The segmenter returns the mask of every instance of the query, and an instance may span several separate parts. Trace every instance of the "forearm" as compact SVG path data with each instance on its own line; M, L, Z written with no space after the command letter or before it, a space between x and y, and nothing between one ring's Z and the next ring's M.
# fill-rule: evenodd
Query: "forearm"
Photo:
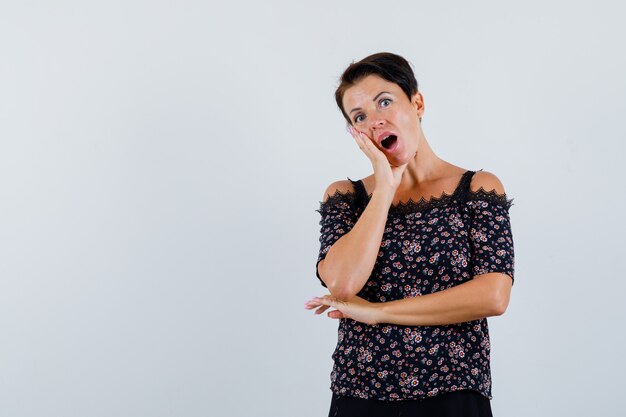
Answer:
M376 261L379 251L390 205L393 197L389 192L381 192L373 194L369 203L351 230L334 243L321 263L319 271L332 295L343 300L348 300L362 289L370 276Z
M377 322L404 325L442 325L460 323L500 314L499 309L499 301L493 286L488 280L473 279L462 284L430 294L382 303L377 303Z

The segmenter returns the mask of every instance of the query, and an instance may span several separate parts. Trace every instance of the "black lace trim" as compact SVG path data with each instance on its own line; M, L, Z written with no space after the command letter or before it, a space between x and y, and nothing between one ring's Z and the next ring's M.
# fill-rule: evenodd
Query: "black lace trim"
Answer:
M346 203L350 205L354 208L356 208L355 201L356 203L356 192L349 190L345 192L342 192L338 190L335 190L334 194L330 195L325 201L319 201L320 207L316 212L321 214L325 211L330 207L334 206L340 203Z
M422 197L416 202L411 198L407 201L396 204L392 204L389 209L389 213L396 213L403 214L421 211L427 211L436 208L444 207L454 202L460 202L463 195L448 194L444 191L440 197L433 197L427 200ZM513 204L513 198L508 199L507 194L499 194L494 190L486 191L482 186L477 190L467 190L465 196L465 201L474 201L478 200L485 201L503 206L507 211ZM342 203L347 203L356 209L356 191L351 191L341 192L337 189L334 194L329 196L327 200L323 202L320 201L320 209L315 211L321 213L329 207ZM372 197L372 194L368 194L366 205Z
M411 198L405 202L400 201L396 204L392 204L389 209L389 213L403 214L421 211L428 211L434 208L441 208L449 205L454 201L458 201L459 196L454 193L448 194L444 191L442 195L438 197L432 197L428 200L423 197L416 201ZM370 201L373 195L368 193L366 205Z
M467 201L474 200L481 200L490 202L490 203L502 205L507 210L514 205L514 198L509 199L506 193L501 194L497 193L495 189L487 191L481 186L477 191L468 190L466 198Z

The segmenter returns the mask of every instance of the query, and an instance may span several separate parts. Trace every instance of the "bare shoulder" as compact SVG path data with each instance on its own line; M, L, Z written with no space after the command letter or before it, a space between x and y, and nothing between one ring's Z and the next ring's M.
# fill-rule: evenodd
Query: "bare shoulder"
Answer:
M481 188L488 192L494 190L499 195L505 194L505 190L503 184L496 175L490 172L486 171L477 171L472 177L470 188L473 191L477 191Z
M329 197L334 195L338 192L344 194L348 192L353 192L354 190L352 183L348 180L340 180L332 183L328 186L324 193L323 199L322 200L323 202L327 201Z

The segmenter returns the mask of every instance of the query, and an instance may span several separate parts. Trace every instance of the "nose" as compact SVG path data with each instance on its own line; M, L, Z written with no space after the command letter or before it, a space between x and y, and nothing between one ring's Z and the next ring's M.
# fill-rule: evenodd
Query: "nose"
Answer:
M370 129L373 131L383 128L385 124L385 120L381 117L375 117L377 118L372 117L370 123Z

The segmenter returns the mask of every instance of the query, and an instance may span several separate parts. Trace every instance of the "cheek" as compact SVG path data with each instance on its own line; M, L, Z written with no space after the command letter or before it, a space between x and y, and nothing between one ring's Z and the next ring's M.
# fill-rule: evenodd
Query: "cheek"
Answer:
M412 109L403 109L402 111L398 113L396 118L397 122L403 126L404 127L413 127L416 123L418 119L416 114L415 114L410 110Z

